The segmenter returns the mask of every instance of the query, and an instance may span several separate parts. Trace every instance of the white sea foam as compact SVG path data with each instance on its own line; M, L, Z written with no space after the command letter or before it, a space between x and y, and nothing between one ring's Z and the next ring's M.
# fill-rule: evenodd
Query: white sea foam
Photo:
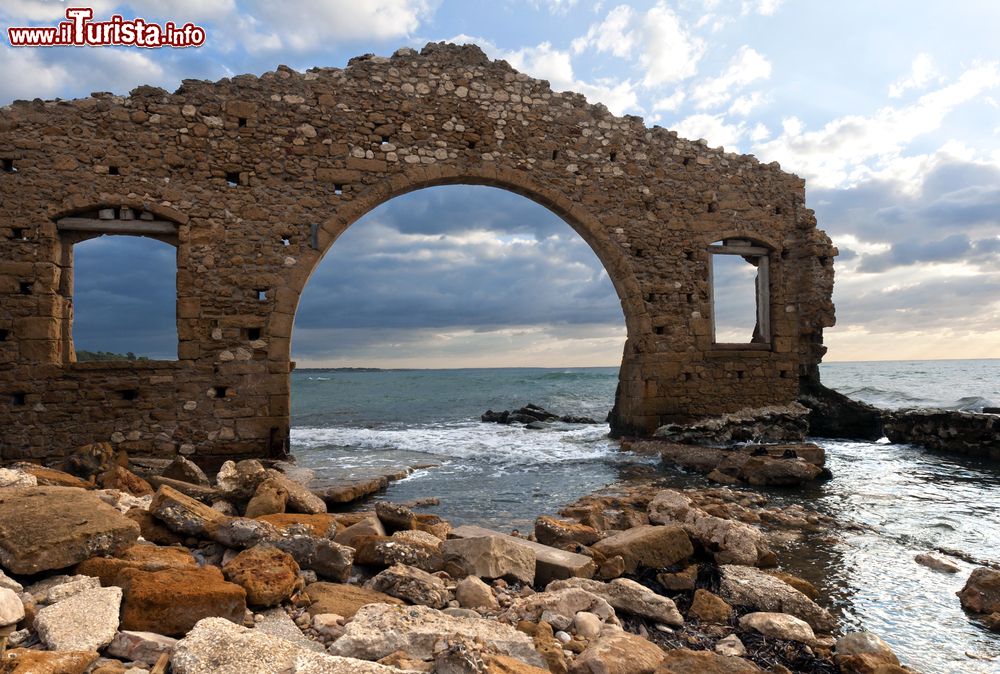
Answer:
M423 453L439 457L475 459L498 464L515 463L522 465L598 459L611 456L618 444L608 438L609 427L605 424L583 426L557 425L547 430L528 430L523 427L473 422L419 427L380 429L349 427L315 428L292 428L291 435L293 449L316 449L324 447L345 447L373 450L394 450Z

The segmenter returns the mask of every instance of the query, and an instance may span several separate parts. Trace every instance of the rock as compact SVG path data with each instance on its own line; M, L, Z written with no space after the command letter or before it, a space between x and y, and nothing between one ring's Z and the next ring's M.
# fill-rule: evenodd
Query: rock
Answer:
M269 468L266 472L268 479L274 481L276 485L287 493L287 510L293 512L313 515L327 513L327 508L323 499L317 496L301 483L290 478L282 472Z
M480 527L466 525L453 529L449 536L461 539L489 536L501 536L505 541L528 548L535 553L536 562L534 584L544 586L553 580L575 577L589 578L593 576L596 566L591 557L562 550L523 539L509 536Z
M815 601L819 596L819 590L811 583L804 579L789 573L771 569L767 571L768 574L786 583L806 596L810 599Z
M987 615L985 614L980 617L981 622L990 630L994 632L1000 632L1000 612L995 612Z
M569 520L560 520L545 516L540 516L535 520L534 531L536 540L542 544L563 548L568 546L573 548L577 545L591 545L600 539L600 534L592 527Z
M99 579L86 575L59 575L44 579L27 587L24 591L30 595L36 604L45 605L60 601L85 590L95 589L101 586Z
M589 645L575 661L569 670L570 674L653 674L666 655L659 647L643 638L623 631L616 631L605 634Z
M589 640L596 639L600 634L603 624L600 617L595 614L588 611L580 611L575 614L573 624L576 634L580 637Z
M274 543L283 537L277 528L265 521L251 518L239 517L228 517L210 527L206 537L228 548L245 549L266 542Z
M312 617L311 627L323 637L330 640L334 640L343 635L344 629L344 624L346 620L343 616L329 613L318 613Z
M321 614L335 614L349 619L353 617L361 607L370 604L389 604L400 605L404 603L396 598L374 590L354 585L324 582L316 582L306 586L305 593L311 601L307 609L310 614L314 616Z
M267 477L267 472L259 461L252 459L237 462L227 461L221 466L216 479L216 486L226 499L238 502L247 502L255 492L259 483Z
M875 441L883 436L882 411L872 406L852 399L821 384L818 374L800 378L800 390L799 401L809 409L809 431L812 436L826 438L845 438L853 440L862 439Z
M146 571L156 571L172 568L197 568L197 562L188 549L180 547L167 547L141 544L130 547L117 557L93 557L82 562L75 567L75 573L100 578L100 584L105 586L112 585L119 572L126 568L134 568Z
M523 619L536 623L543 619L551 624L558 623L560 628L569 626L577 613L583 611L593 613L606 622L617 623L616 613L612 606L604 599L584 589L575 587L566 587L561 589L549 590L518 599L501 615L501 619L513 623Z
M239 553L223 567L223 574L227 580L240 586L246 591L246 600L249 605L266 607L275 606L291 597L303 585L299 575L299 567L292 556L273 547L263 545L259 545Z
M225 581L222 572L216 567L207 566L193 569L169 569L153 572L131 569L122 570L114 582L123 590L121 613L122 629L134 631L151 631L170 636L183 636L200 620L207 617L221 617L241 624L246 610L246 593L242 587Z
M329 653L369 660L376 660L401 649L416 659L432 660L436 642L443 637L465 637L478 640L499 654L514 657L530 665L542 666L542 659L534 649L532 640L526 635L506 625L484 619L456 618L423 606L404 607L381 604L373 604L361 608L347 625L344 635L330 646Z
M38 485L37 478L33 475L24 471L6 468L0 468L0 489L16 487L33 487Z
M35 618L34 626L40 638L52 651L98 651L110 643L114 637L119 625L119 611L122 600L122 591L118 586L85 590L39 610Z
M150 512L170 529L176 533L205 538L211 537L217 527L229 519L224 515L211 507L168 486L162 486L157 490L150 507Z
M880 665L899 665L898 659L889 645L876 635L868 632L853 632L838 638L834 646L835 660L844 674L869 674L876 671Z
M991 569L986 567L980 567L973 571L962 590L958 592L962 607L971 612L989 614L1000 611L1000 570Z
M444 542L442 548L445 570L454 577L462 577L471 575L492 580L498 578L530 584L534 581L536 560L534 551L498 536L485 536L478 538L452 539Z
M253 496L247 505L244 515L249 518L255 518L263 516L284 513L288 499L288 491L281 486L277 480L268 478L260 482Z
M177 643L171 663L173 674L286 674L404 674L399 670L374 663L330 656L305 649L289 641L254 630L248 629L220 618L209 618L199 622L188 635Z
M183 543L186 537L174 532L167 527L146 509L133 508L124 514L127 518L137 523L140 528L140 536L147 541L158 545L169 546Z
M958 565L948 560L926 553L924 554L917 554L914 559L917 563L937 571L952 574L957 573L961 570Z
M376 575L367 585L372 589L405 600L411 603L438 609L446 607L450 599L447 588L441 579L417 568L401 564L397 564Z
M272 542L276 547L290 554L302 568L314 571L321 577L341 582L345 582L350 575L353 563L354 553L353 549L336 543L328 539L322 539L304 535L286 535Z
M254 630L288 641L302 648L312 651L325 653L325 646L321 643L308 638L283 608L278 607L265 610L255 617Z
M382 567L403 564L416 567L427 572L437 572L443 569L442 541L431 535L420 531L400 531L389 537L368 538L355 540L357 552L355 560L357 564Z
M163 470L162 477L185 482L206 487L211 486L211 482L202 469L190 460L179 455Z
M816 638L812 628L805 621L787 613L765 612L756 612L742 616L739 620L740 627L744 629L752 629L764 635L769 637L802 642L807 644L814 643Z
M469 576L457 582L456 591L456 598L462 608L481 609L492 611L498 610L499 605L491 587L476 576Z
M604 560L600 565L597 573L598 577L604 580L611 580L619 577L625 573L625 563L624 558L620 555L615 555Z
M109 442L99 442L85 445L75 448L63 462L65 470L76 476L88 479L106 471L115 465L121 465L118 453Z
M624 613L635 615L675 627L683 625L684 620L671 599L660 595L633 580L621 578L605 583L595 580L575 578L553 582L547 586L546 592L571 587L581 588L607 601L619 614Z
M23 587L20 583L9 577L0 569L0 588L4 588L12 590L16 593L19 593L23 591Z
M667 440L686 444L726 446L745 441L764 442L798 442L803 440L809 430L808 419L808 408L794 402L787 405L775 405L756 408L746 408L733 413L710 417L691 423L681 424L673 423L662 426L655 431L654 436Z
M99 657L98 653L93 651L78 651L52 652L18 648L5 652L0 670L4 674L84 674Z
M690 557L694 551L689 537L681 527L667 526L643 525L613 535L594 544L591 548L607 557L619 555L623 558L626 572L633 573L640 567L658 569L669 567Z
M208 505L220 500L224 500L220 491L213 487L195 484L154 474L148 476L148 480L152 487L156 489L166 486Z
M28 462L22 462L13 464L12 468L21 472L34 476L37 486L46 486L69 487L83 489L94 489L95 485L91 482L80 478L70 473Z
M745 655L747 651L744 645L736 635L730 635L716 642L713 650L723 656L730 656L741 657Z
M146 509L150 506L152 499L152 495L148 494L144 496L134 496L126 492L115 489L102 489L93 491L103 502L113 507L121 513L124 514L135 508Z
M104 489L116 489L135 496L146 496L154 493L152 486L145 480L122 466L116 466L98 476L96 481L98 486Z
M656 579L665 589L673 591L679 591L694 590L697 579L698 569L698 565L690 565L678 572L667 572L658 574Z
M893 444L912 444L935 450L953 452L995 459L1000 458L1000 420L995 415L943 409L901 409L883 413L885 434Z
M682 648L668 651L659 667L655 670L655 674L754 674L764 672L753 663L741 658L710 651L696 651ZM719 642L716 647L724 641L731 639L742 648L742 644L734 635Z
M387 532L391 532L405 530L411 530L416 527L417 519L415 514L408 508L402 505L384 501L376 503L375 508L376 515L385 527Z
M763 533L757 528L742 522L713 516L692 505L688 497L675 490L664 490L657 493L649 505L648 510L650 521L659 524L680 524L691 538L695 539L707 550L712 552L718 564L741 564L755 566L773 557Z
M139 534L139 526L89 492L73 488L40 486L7 489L0 491L0 566L16 574L32 574L48 570L66 568L92 556L118 553L134 544Z
M550 674L550 670L526 664L514 658L498 655L490 655L484 655L484 662L486 667L485 674Z
M797 486L818 478L823 472L822 468L799 458L775 458L768 456L752 456L742 464L739 477L752 485L759 486Z
M16 624L23 619L25 615L24 606L19 596L13 590L6 588L0 588L0 628L11 626Z
M336 516L326 513L309 514L301 513L282 513L260 516L256 518L273 526L280 532L288 532L293 527L305 527L296 530L305 531L316 538L328 538L334 540L339 528Z
M732 607L719 597L704 589L697 589L688 615L704 623L725 625L729 623L732 613Z
M733 565L724 565L719 567L721 578L719 595L732 606L742 606L756 611L789 613L807 622L813 629L825 632L831 632L835 626L835 619L826 610L820 607L803 594L786 583L752 567Z
M141 662L150 665L154 665L162 654L171 654L177 642L176 639L152 632L132 631L124 630L117 633L107 649L107 654L127 661Z

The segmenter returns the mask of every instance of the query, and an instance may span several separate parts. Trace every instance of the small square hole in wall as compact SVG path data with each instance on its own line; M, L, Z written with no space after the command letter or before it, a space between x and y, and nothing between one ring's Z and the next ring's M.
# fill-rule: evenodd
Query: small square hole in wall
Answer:
M745 376L745 372L743 371L736 371L736 378L739 380L743 380Z
M238 121L238 128L242 128L247 126L247 118L241 117L239 117L237 121Z
M281 239L281 244L284 246L288 246L291 244L290 235L283 235Z
M780 256L781 259L788 259L789 255L789 251L787 249L781 251Z
M791 377L791 372L788 370L781 370L780 373L780 378L786 379Z
M642 249L638 249L638 248L634 250L634 253L635 257L640 258L644 256L644 250Z
M475 149L476 145L477 144L475 140L467 140L466 143L468 149Z
M21 281L19 284L19 288L20 294L25 295L31 295L33 288L33 283L29 281Z
M684 372L683 377L684 381L690 381L694 378L693 377L692 373L688 372Z
M258 327L245 328L245 337L247 341L255 341L261 339L262 333L262 328Z
M709 213L713 213L718 211L718 203L716 202L710 202L707 207L707 210Z
M684 166L686 166L690 165L691 159L692 158L686 157L685 157L682 162Z
M15 173L19 170L14 166L14 160L10 158L4 158L0 160L0 168L3 172L8 173Z
M118 166L109 166L108 170L108 174L113 176L117 176L120 175L120 171Z
M776 206L774 210L775 215L782 215L783 211L781 206Z
M8 339L9 331L5 329L0 329L0 342L4 342Z
M552 153L551 158L553 161L558 159L559 154L558 150L553 150Z
M617 157L617 153L612 151L609 155L609 161L614 162L616 161Z
M224 398L227 396L229 388L226 386L214 386L214 393L216 398Z
M334 191L335 195L342 195L344 191L344 185L342 184L335 184L334 187Z
M685 259L690 261L695 259L694 258L694 253L691 251L686 251L685 254Z
M11 238L15 240L27 240L27 229L15 227L11 231Z
M687 293L686 296L686 302L689 304L693 304L694 299L693 298L693 294L691 293Z
M258 289L254 292L256 292L257 300L263 302L267 300L267 289Z
M658 335L663 335L664 333L665 327L663 326L655 326L654 329L654 333Z
M11 400L10 398L11 405L16 406L22 406L26 405L26 394L23 392L16 392L11 394Z
M656 297L654 293L647 293L646 296L646 301L649 302L654 302Z
M389 144L390 142L390 137L385 135L381 135L383 136L380 136L381 142L381 144Z
M240 185L240 172L226 172L226 180L227 184L231 187L235 187Z
M826 266L829 262L830 258L826 256L820 256L818 259L821 265Z
M118 393L121 399L127 401L133 401L137 399L139 394L137 389L126 389L118 391Z

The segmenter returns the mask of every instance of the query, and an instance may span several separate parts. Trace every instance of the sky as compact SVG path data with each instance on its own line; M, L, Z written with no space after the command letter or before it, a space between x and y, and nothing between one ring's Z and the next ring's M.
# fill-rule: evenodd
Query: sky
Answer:
M807 203L841 251L835 265L838 325L826 331L827 360L1000 357L1000 51L995 36L1000 6L995 0L879 0L666 0L630 3L573 1L323 0L92 0L95 15L197 23L208 30L205 46L191 49L15 48L0 40L0 106L18 98L72 98L100 90L124 94L141 83L176 89L182 79L217 79L243 73L261 74L283 64L301 71L314 66L343 66L351 56L441 41L468 42L561 90L574 90L620 114L633 114L690 138L778 163L807 180ZM620 305L598 259L568 225L528 199L490 188L450 186L411 193L382 205L354 224L329 252L303 295L293 337L293 356L301 365L462 366L543 365L618 365L625 333ZM156 242L114 236L78 245L75 304L77 347L165 355L174 350L171 255ZM54 25L68 5L57 0L2 0L0 26Z

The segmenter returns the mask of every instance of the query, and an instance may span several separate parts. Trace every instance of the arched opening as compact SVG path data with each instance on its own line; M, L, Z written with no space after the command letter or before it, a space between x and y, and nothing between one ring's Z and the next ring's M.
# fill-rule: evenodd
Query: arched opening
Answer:
M332 478L365 477L431 464L414 479L393 483L387 496L399 502L433 494L444 502L439 513L452 521L528 525L552 498L564 501L616 479L621 460L608 437L607 416L614 403L626 334L621 299L596 252L560 215L525 197L493 186L445 185L412 191L379 204L344 230L315 269L298 302L291 348L293 361L291 450L302 463ZM487 410L515 410L531 402L563 417L589 417L596 423L548 422L529 428L522 424L483 423L479 417Z
M125 235L103 235L73 244L72 307L72 342L71 361L82 362L97 360L175 360L177 356L176 287L176 248L171 244L143 236Z

